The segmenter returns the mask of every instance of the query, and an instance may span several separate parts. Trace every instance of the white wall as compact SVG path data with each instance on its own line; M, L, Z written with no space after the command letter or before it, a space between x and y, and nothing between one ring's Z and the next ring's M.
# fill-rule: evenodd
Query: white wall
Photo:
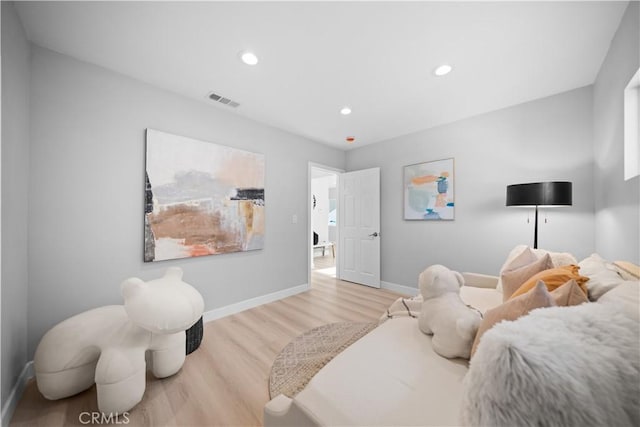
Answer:
M333 220L334 222L329 224L328 231L328 241L332 242L337 245L337 222L338 218L337 205L338 195L337 180L337 176L334 176L329 189L329 203L330 201L329 209L330 214L332 207L331 200L333 200L333 207L336 211Z
M185 271L184 278L201 292L208 310L307 283L307 224L303 221L292 224L292 214L304 219L308 210L307 187L308 161L344 169L344 153L241 117L217 107L184 98L112 72L38 47L33 47L32 75L30 207L29 218L29 356L45 331L57 322L89 308L122 302L118 286L126 277L137 276L146 279L157 277L169 266L181 266ZM266 237L264 250L147 264L143 264L144 131L147 127L265 154Z
M640 177L624 181L624 132L623 111L624 89L640 65L640 2L630 2L594 84L594 104L593 123L595 162L595 205L596 249L603 257L613 260L621 259L640 264Z
M325 177L317 178L313 178L311 186L312 193L316 198L316 206L312 213L312 230L319 234L319 242L327 242L329 239L328 231L329 197L329 188L331 177L327 176Z
M545 224L542 217L539 233L539 247L571 252L580 258L594 252L593 158L591 124L592 112L591 86L482 115L347 152L347 170L351 171L376 166L381 166L381 280L407 286L417 286L417 275L430 264L439 263L456 270L496 274L510 249L519 244L533 244L533 223L526 224L526 210L505 207L506 185L539 181L564 180L573 181L573 206L549 211L549 223ZM455 221L402 221L403 196L402 189L403 165L455 157L456 211Z
M1 273L2 307L1 329L2 367L1 401L3 407L27 360L27 293L28 279L27 256L27 229L29 150L29 66L30 48L23 29L12 3L2 2L1 6L2 52L2 160L1 175L2 193L1 214L2 228L1 243L2 269Z

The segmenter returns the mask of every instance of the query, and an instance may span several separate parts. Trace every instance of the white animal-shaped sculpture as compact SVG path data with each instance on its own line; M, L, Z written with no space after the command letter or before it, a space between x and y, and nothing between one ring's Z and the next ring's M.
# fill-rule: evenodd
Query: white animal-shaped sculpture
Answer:
M74 395L96 384L98 407L103 413L122 413L129 410L142 400L146 385L146 370L145 353L149 351L152 362L152 372L158 379L171 376L180 370L185 360L185 330L192 326L203 314L204 304L202 297L196 289L182 281L182 269L171 266L162 278L146 282L134 277L122 282L121 289L125 305L104 306L81 313L60 323L47 332L38 345L34 359L34 364L38 389L47 399L54 400Z
M460 287L465 283L462 275L441 265L432 265L422 272L419 277L419 286L423 301L421 311L418 317L419 325L422 332L433 336L432 342L433 350L445 358L469 358L472 345L481 320L480 312L467 306L460 298Z

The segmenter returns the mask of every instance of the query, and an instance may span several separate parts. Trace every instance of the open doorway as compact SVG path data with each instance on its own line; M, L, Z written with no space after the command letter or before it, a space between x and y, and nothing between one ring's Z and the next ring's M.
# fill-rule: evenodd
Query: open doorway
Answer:
M310 284L313 284L314 277L323 276L336 278L337 255L339 250L338 245L338 185L340 171L318 165L310 165L309 196L310 194L309 237L310 270L309 272Z

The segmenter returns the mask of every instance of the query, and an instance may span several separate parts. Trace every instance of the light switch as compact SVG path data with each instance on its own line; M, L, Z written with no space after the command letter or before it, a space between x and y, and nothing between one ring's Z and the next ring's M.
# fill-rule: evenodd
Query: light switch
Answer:
M298 218L296 214L295 214L293 215L292 216L292 224L297 224L298 220Z

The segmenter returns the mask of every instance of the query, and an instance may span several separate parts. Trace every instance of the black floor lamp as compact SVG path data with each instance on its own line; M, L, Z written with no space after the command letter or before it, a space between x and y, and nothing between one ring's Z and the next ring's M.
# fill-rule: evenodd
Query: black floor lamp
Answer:
M538 207L553 206L572 206L572 182L542 182L540 183L530 183L510 185L507 186L506 206L526 206L535 207L534 248L537 248L538 236Z

